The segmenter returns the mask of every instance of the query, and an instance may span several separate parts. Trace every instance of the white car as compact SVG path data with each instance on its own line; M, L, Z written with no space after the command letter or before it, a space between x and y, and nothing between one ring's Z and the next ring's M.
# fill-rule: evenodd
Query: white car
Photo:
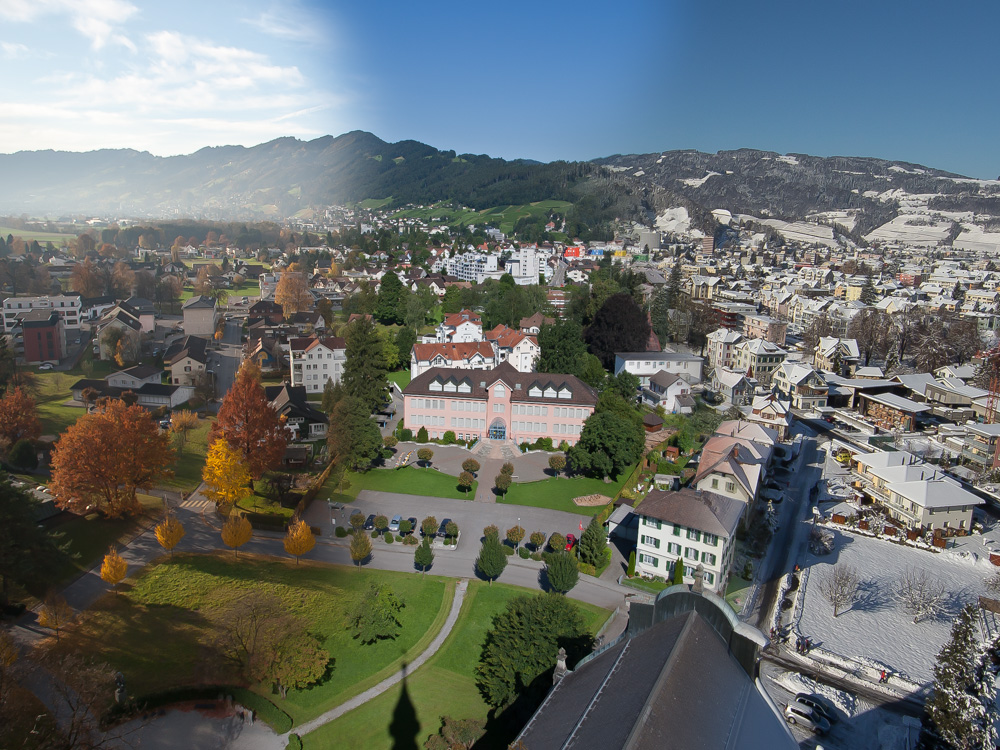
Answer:
M784 713L787 722L792 725L799 725L818 734L824 734L830 730L830 722L822 715L818 711L814 711L811 707L796 701L787 704Z
M44 371L48 371L53 369L54 365L50 362L46 362L39 365L39 370Z

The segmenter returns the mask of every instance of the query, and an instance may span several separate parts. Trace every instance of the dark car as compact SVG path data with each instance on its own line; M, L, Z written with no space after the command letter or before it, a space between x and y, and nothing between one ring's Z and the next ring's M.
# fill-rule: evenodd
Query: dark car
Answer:
M577 537L571 533L566 535L566 543L565 550L570 551L575 546L577 542Z
M375 527L375 522L376 514L371 514L366 518L363 529L368 530L373 530Z
M447 533L447 526L452 523L452 519L448 518L444 518L439 526L438 535L444 537Z
M407 518L411 525L409 534L413 534L419 527L417 519L418 518L412 517Z

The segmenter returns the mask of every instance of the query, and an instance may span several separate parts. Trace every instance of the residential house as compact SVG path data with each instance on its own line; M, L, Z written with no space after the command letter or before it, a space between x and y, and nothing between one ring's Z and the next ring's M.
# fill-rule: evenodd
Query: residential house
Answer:
M614 375L616 376L625 370L639 378L641 386L647 386L652 376L661 371L676 374L692 385L700 383L702 379L703 358L688 354L664 351L665 352L624 352L615 354Z
M685 582L693 580L695 570L700 564L703 568L705 585L712 591L724 594L735 549L735 533L746 507L744 502L721 494L694 489L689 487L676 492L651 490L635 511L639 517L638 538L636 546L636 572L641 575L669 577L679 558L683 560Z
M706 339L706 346L708 365L713 368L724 367L732 369L735 365L734 360L735 346L744 339L743 335L737 331L726 328L720 328L709 333Z
M772 375L772 383L775 390L783 396L789 399L792 408L808 411L827 406L828 386L822 375L810 366L795 362L784 362Z
M124 361L132 362L138 359L143 338L141 321L126 305L116 305L106 311L94 329L94 353L101 360L113 359L120 354Z
M481 317L470 310L463 310L458 313L446 316L437 329L437 342L442 343L457 343L483 341L483 327Z
M745 419L776 431L778 440L784 441L790 437L790 432L793 420L789 401L781 399L777 394L772 392L765 395L755 396L751 404L750 411L746 414Z
M998 465L998 441L1000 441L1000 424L995 423L991 424L970 423L965 426L965 433L961 453L962 457L974 464L979 471L994 468Z
M183 329L186 335L210 338L214 336L219 319L219 314L215 299L201 295L195 295L182 304L183 322Z
M126 307L140 321L142 333L147 334L152 334L155 330L155 324L156 312L154 303L147 299L133 296L121 304Z
M692 482L693 487L740 500L746 505L747 514L758 498L763 487L773 453L773 445L745 438L720 435L715 435L708 440L703 448L698 470Z
M498 362L509 362L518 372L534 372L535 364L540 354L540 349L536 337L510 328L501 324L484 334L484 338L493 345Z
M537 312L531 316L521 319L519 326L520 331L526 334L537 336L540 332L540 328L544 325L552 325L556 322L554 318L545 317L541 312Z
M292 387L304 387L306 393L322 393L328 381L334 385L340 383L346 362L346 340L339 337L314 337L290 338L288 343L289 348L290 381Z
M203 338L195 336L185 336L182 340L171 345L164 354L164 363L169 372L170 383L176 385L194 386L198 384L208 365L207 341Z
M648 385L642 389L641 397L643 402L655 408L661 407L668 413L674 414L678 413L687 414L694 412L695 403L690 384L679 376L665 371L661 371L652 376Z
M896 394L887 392L878 394L868 393L860 393L859 413L880 428L891 431L913 431L917 426L918 421L924 419L933 410L929 404L919 403Z
M778 346L763 339L754 339L740 341L733 349L733 369L745 372L749 378L756 380L762 387L769 388L771 384L773 373L785 360L787 352Z
M584 421L592 414L597 402L597 393L573 375L530 373L517 372L508 362L487 371L474 371L452 368L433 368L416 377L403 389L405 425L415 432L424 426L431 438L441 438L447 430L454 432L459 439L488 439L497 441L534 442L540 438L550 437L556 445L564 441L571 445L576 443L582 431Z
M149 384L161 384L162 380L163 370L153 365L138 365L109 374L105 379L110 386L136 391L144 385Z
M712 379L712 390L723 396L725 400L737 405L749 403L756 386L747 377L745 372L717 366L713 372Z
M855 486L858 499L874 501L884 507L889 517L908 529L933 530L941 529L962 530L971 529L974 508L985 503L983 499L962 488L961 483L906 451L859 453L851 457L851 468L856 479Z
M769 316L759 315L746 315L743 320L743 335L749 339L762 339L778 346L785 346L787 323Z
M492 344L486 341L460 343L438 343L414 344L411 353L411 380L432 368L445 368L475 370L491 370L498 364L496 352Z
M193 388L179 385L163 384L148 377L138 378L123 376L121 372L113 373L102 380L92 379L81 379L69 387L74 400L83 402L83 390L92 389L97 392L99 398L120 398L126 391L134 394L138 405L151 410L165 407L172 410L188 401L193 394ZM111 380L132 383L128 386L112 385Z
M858 344L856 340L837 337L821 337L814 356L814 365L817 370L829 371L841 376L850 376L861 360Z
M33 364L44 362L56 363L67 355L66 331L62 318L55 310L40 308L22 312L17 319L17 325L11 329L10 335L13 339L15 353L21 355L26 363Z
M286 383L279 386L269 386L265 388L265 395L270 405L283 420L286 428L290 433L290 441L310 441L324 439L328 432L328 417L308 401L306 389L301 386L294 386Z

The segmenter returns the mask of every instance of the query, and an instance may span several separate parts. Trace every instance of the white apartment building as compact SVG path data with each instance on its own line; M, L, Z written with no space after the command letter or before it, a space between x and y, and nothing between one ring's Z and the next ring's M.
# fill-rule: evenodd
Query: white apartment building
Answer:
M546 256L534 245L528 245L514 249L511 256L505 263L505 271L513 277L516 284L521 285L538 284L539 274L548 268L544 260Z
M307 393L322 393L329 380L335 385L339 383L342 377L346 360L346 340L338 337L320 337L294 338L289 340L289 355L291 375L291 386L304 386Z
M456 277L463 281L469 281L481 285L487 278L499 279L505 272L499 268L499 257L494 254L468 253L450 257L447 263L448 274Z
M637 376L640 380L640 386L648 386L652 376L661 371L677 375L692 385L700 383L702 379L703 358L693 355L674 352L659 352L616 353L615 358L614 373L616 377L620 372L625 371Z
M57 313L66 329L79 330L81 325L83 307L81 294L77 293L71 293L64 295L58 295L27 297L10 297L4 300L4 332L9 334L16 325L20 315L31 310L51 310Z
M737 344L744 340L743 335L737 331L724 328L719 328L706 336L706 348L709 366L715 368L725 367L731 369L735 369L735 348Z
M685 583L691 583L697 566L703 566L705 586L721 594L726 589L735 549L735 533L745 506L742 502L714 493L687 488L676 492L652 490L635 511L639 518L636 552L636 570L639 574L669 578L679 558L683 559Z

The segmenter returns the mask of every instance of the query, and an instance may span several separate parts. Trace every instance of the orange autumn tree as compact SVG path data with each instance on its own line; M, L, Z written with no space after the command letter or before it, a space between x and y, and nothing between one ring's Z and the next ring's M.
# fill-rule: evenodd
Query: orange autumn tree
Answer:
M84 415L64 432L54 448L51 461L53 481L51 487L57 507L77 513L86 513L92 506L107 517L116 518L135 513L140 509L136 491L150 489L159 479L172 475L167 467L174 458L167 433L161 431L145 409L137 405L128 405L119 399L102 399L96 412Z
M284 457L288 435L275 410L271 408L260 382L260 368L249 358L240 367L235 382L224 397L209 437L210 443L221 437L241 456L250 474L250 486L268 470L278 465Z
M37 415L36 402L26 390L20 387L15 387L7 390L0 400L0 437L6 440L10 446L22 439L36 440L41 435L41 424Z

